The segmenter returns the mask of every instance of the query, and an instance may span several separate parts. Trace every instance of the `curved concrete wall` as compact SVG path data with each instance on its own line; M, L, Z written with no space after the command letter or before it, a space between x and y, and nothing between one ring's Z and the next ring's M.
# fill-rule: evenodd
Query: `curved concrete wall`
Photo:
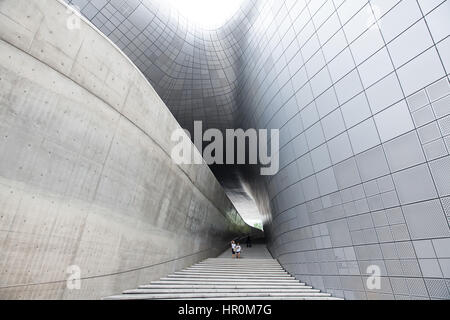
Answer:
M86 21L82 19L80 29L68 30L67 25L68 14L66 5L54 0L7 0L0 3L0 298L97 298L117 293L162 276L220 252L232 237L251 231L238 214L207 166L177 166L170 160L171 132L180 126L138 69L108 40ZM67 290L67 268L73 265L81 267L81 290ZM190 255L188 257L154 267L146 266Z

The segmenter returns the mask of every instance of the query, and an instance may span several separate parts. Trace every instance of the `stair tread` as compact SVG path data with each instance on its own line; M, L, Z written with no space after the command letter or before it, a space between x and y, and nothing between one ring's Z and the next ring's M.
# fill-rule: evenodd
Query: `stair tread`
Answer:
M259 298L262 297L330 297L330 294L322 293L250 293L252 294L244 293L209 293L205 294L199 293L190 293L188 294L138 294L140 295L132 294L121 294L123 295L109 297L108 299L114 299L125 300L129 299L133 300L140 299L154 299L177 298L196 298L194 297L203 298L208 298L227 297L231 298L238 297L246 297L250 296Z
M237 289L233 288L227 289L214 289L210 288L206 289L177 289L171 288L159 289L153 288L155 289L141 289L127 290L122 293L125 294L137 294L160 293L266 293L264 292L271 293L320 293L320 290L316 289L309 289L295 288L291 289L287 288L279 289L269 289L265 288L257 289Z
M189 281L210 282L234 282L238 283L241 282L249 282L249 283L253 282L274 283L298 283L298 280L294 279L269 279L271 280L263 279L241 279L209 278L163 278L160 280L165 281Z
M285 270L276 259L257 259L210 258L162 278L134 289L124 291L123 294L105 298L109 300L219 300L318 300L341 300L301 282Z
M339 300L339 301L343 300L343 299L332 297L259 297L249 296L247 297L235 297L231 300L240 301L244 301L251 300L249 301L262 300L291 300L295 301L304 300L330 300L334 301ZM205 298L193 298L189 299L194 301L197 300L230 300L230 298L226 297L221 297L207 298L203 297ZM178 299L169 299L172 300L185 300L182 298Z
M222 274L200 273L178 273L170 275L167 277L197 277L216 278L241 279L243 275L235 274L228 274L224 273ZM293 277L289 275L244 275L251 279L292 279Z
M267 285L263 284L259 285L204 285L195 284L197 285L157 285L153 284L151 285L143 285L139 286L139 289L155 288L156 289L166 288L195 289L197 288L202 289L247 289L245 288L252 289L260 289L258 288L265 289L293 289L291 290L298 289L313 289L313 287L300 284L296 285L287 285L289 286L281 285Z
M255 282L247 281L235 282L237 281L232 282L228 282L224 283L223 281L156 281L151 283L154 284L158 285L159 284L176 284L193 285L197 284L202 285L227 285L225 284L234 285L254 285L258 284L275 285L281 285L281 284L286 286L295 285L301 285L304 283L296 282Z

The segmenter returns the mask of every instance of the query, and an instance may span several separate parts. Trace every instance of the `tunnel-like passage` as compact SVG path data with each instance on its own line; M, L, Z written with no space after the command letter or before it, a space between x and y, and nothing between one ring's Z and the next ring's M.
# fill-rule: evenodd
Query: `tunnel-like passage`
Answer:
M0 298L97 298L110 296L171 274L222 253L230 239L257 231L244 222L262 220L268 251L298 281L342 299L450 299L450 81L450 0L245 0L232 18L217 29L206 29L194 24L161 0L6 0L0 2L0 250ZM183 128L193 133L194 121L202 121L204 129L279 129L279 172L263 177L253 166L176 165L171 158L173 130ZM82 290L68 290L66 278L81 273ZM379 285L370 285L373 274L379 275ZM80 9L81 18L67 3Z
M179 125L142 74L125 55L87 21L82 20L78 29L67 30L67 7L63 2L53 1L0 1L0 8L0 237L0 298L17 299L50 299L101 298L161 277L171 272L222 252L230 239L253 231L243 221L206 165L176 166L170 158L171 134ZM81 280L81 288L71 286L70 278Z

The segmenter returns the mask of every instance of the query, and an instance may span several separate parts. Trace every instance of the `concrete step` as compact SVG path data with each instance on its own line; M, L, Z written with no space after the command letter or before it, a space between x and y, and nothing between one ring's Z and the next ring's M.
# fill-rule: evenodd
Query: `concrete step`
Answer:
M149 284L140 286L136 289L126 291L121 295L105 298L111 300L243 300L337 300L330 295L300 282L283 269L276 259L235 259L217 258L215 259L208 259L190 267L174 273L162 278L158 281L153 281Z
M256 271L261 270L265 271L266 270L285 270L279 267L274 267L254 266L249 266L229 265L196 265L195 268L212 268L216 269L220 268L223 269L232 269L234 270L239 269Z
M294 278L288 274L272 275L274 274L245 274L235 273L231 274L225 273L186 273L181 272L168 276L171 277L196 277L219 278L236 279L240 280L241 279L253 279L257 278L266 279L289 279Z
M122 293L125 294L169 294L180 293L184 294L191 293L266 293L264 292L271 293L320 293L320 290L314 289L295 288L289 289L290 288L276 289L261 288L257 289L210 289L212 288L204 289L176 289L169 287L168 288L158 289L157 288L141 289L127 290Z
M241 298L246 298L253 297L257 299L263 298L276 297L283 298L287 297L304 298L316 297L327 298L331 297L331 294L319 293L303 293L300 292L296 293L200 293L178 294L138 294L140 295L132 294L124 294L107 298L105 300L156 300L177 299L210 298L226 298L230 299Z
M278 264L245 264L237 262L231 263L202 263L195 265L198 266L228 266L235 267L235 266L251 268L253 267L260 268L264 267L271 268L278 268L281 266Z
M233 273L229 273L209 274L201 272L197 272L193 273L191 272L189 273L176 273L168 275L167 277L171 278L175 277L182 278L198 278L196 277L205 278L215 278L236 279L242 279L242 275L239 274L239 272ZM261 278L259 279L278 278L293 278L290 274L284 275L263 275L253 274L251 275L243 275L248 278L254 279Z
M198 277L198 278L193 277L187 278L180 278L169 277L165 278L161 278L161 281L168 281L177 282L181 281L202 282L219 282L226 283L230 282L239 283L245 282L246 283L276 283L280 284L281 283L299 283L298 280L294 279L258 279L239 279L217 278L202 278Z
M282 285L286 286L293 285L306 285L297 281L248 281L250 280L236 281L233 280L227 281L200 280L196 279L189 280L183 279L185 280L166 280L154 281L150 284L162 285L166 285L170 284L177 285L197 285L195 284L204 285L256 285L260 284L271 285Z
M274 265L278 264L278 261L273 259L209 259L199 262L202 263L212 263L216 264L217 263L230 263L251 264Z
M278 263L278 260L274 259L256 259L246 258L232 259L231 256L231 251L230 254L230 258L211 258L201 261L202 262L243 262L262 263Z
M205 260L198 263L203 264L230 264L234 263L235 264L260 265L279 265L278 261L276 260L269 260L249 259L223 259L217 260L219 259L216 259L212 260Z
M234 267L238 266L244 268L266 268L270 269L274 268L277 269L282 267L278 264L277 266L276 264L272 265L266 265L258 264L252 265L248 264L230 263L215 263L217 264L209 263L200 263L192 266L193 267Z
M237 268L239 269L233 268L189 268L182 270L185 271L206 272L225 272L223 273L239 271L241 273L288 273L283 269L249 269Z
M243 260L235 260L229 259L229 261L207 261L201 262L197 265L231 265L252 266L265 266L278 267L280 266L278 262L274 262L270 263L266 262L247 262Z
M239 279L245 278L250 279L258 278L263 279L292 279L293 277L287 274L282 275L264 274L242 274L238 272L234 273L216 273L194 272L177 272L167 277L187 277L216 278Z
M247 301L254 301L263 300L261 301L269 300L274 301L281 300L304 301L320 301L325 300L323 301L331 300L329 301L344 300L339 298L331 297L272 297L274 296L268 297L259 297L251 296L252 295L245 297L235 297L231 299L227 297L218 298L220 297L208 298L194 298L188 299L192 301L201 300L215 300L222 301L220 300ZM179 300L186 300L182 298L180 299L169 299L174 301Z
M280 266L274 265L250 265L232 264L228 264L223 263L219 264L199 264L194 266L197 267L208 267L219 268L217 267L226 268L237 268L254 269L252 268L259 269L280 269Z
M278 264L270 264L254 263L256 264L250 263L231 262L227 263L225 262L222 262L218 263L200 263L195 266L229 266L236 267L234 266L247 267L280 267L280 265Z
M251 259L247 258L239 259L219 258L208 258L203 261L231 261L229 260L238 261L261 261L274 262L272 261L279 262L275 259L271 258L261 258ZM230 257L231 255L231 248L230 250Z
M220 268L190 268L182 270L182 271L191 272L205 272L224 273L228 273L226 274L237 272L244 274L284 274L288 273L286 271L282 269L276 270L262 270L264 269L258 270L245 269L237 268L224 269Z
M285 270L280 266L252 266L232 265L227 265L222 264L218 265L195 265L189 268L215 268L234 269L238 267L238 268L250 270L262 270L260 269L267 270Z
M215 274L230 274L255 275L262 275L262 276L266 275L271 276L269 275L276 276L285 276L290 274L285 271L248 271L237 269L239 270L219 270L209 269L205 270L191 269L187 269L185 270L175 272L178 273L183 273L181 274L193 273L208 274L206 273Z
M279 289L285 290L308 289L313 289L313 287L299 284L300 285L290 285L286 286L282 285L268 285L262 284L260 285L145 285L139 286L139 289L165 289L169 288L174 289L227 289L231 290L248 289Z

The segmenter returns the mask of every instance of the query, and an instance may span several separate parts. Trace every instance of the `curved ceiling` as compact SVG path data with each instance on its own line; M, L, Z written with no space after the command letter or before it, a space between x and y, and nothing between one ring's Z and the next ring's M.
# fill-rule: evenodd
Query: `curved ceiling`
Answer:
M245 16L240 9L233 18L220 28L215 30L206 30L186 19L175 7L169 6L161 0L69 0L69 4L79 7L82 14L123 50L145 75L183 127L192 131L194 119L204 121L203 128L234 128L235 112L237 108L236 92L239 69L240 47L239 43L243 38L245 23L241 23Z
M216 128L221 130L239 127L239 121L242 117L238 112L238 86L240 67L243 56L242 48L246 41L245 35L251 26L249 13L254 6L250 0L169 0L93 0L68 0L69 4L79 8L82 14L124 51L143 73L169 108L182 127L193 132L193 121L203 121L203 129ZM212 169L237 208L245 219L251 223L262 220L254 200L245 190L240 178L239 168L229 168L225 170L219 166L213 166ZM196 5L203 5L203 14L209 14L211 21L221 22L220 28L208 29L197 20L203 17L194 11ZM219 21L216 12L224 13ZM189 1L190 7L186 5Z
M220 28L221 27L236 14L244 0L159 0L160 2L169 6L177 10L179 14L195 25L202 28L211 30Z

